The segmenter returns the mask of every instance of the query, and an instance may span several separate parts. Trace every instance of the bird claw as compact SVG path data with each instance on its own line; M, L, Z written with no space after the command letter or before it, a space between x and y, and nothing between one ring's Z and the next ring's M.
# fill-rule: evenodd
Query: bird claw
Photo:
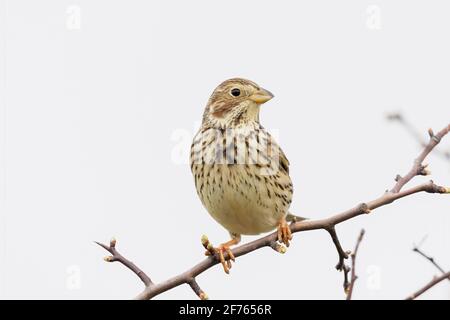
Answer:
M229 274L229 270L231 269L232 265L231 261L235 262L235 257L231 250L229 246L225 244L221 244L220 246L216 248L214 247L206 236L202 236L202 244L206 250L205 255L208 256L214 256L221 263L225 273ZM227 255L227 259L225 259L225 254Z
M214 250L217 255L213 255L217 258L218 255L218 261L221 263L225 273L229 275L229 272L232 267L232 261L235 262L235 258L231 250L228 246L222 245L218 246L220 247L214 248ZM225 259L225 255L226 253L227 257ZM210 255L209 251L208 250L208 255Z
M285 244L286 248L290 246L290 242L288 241L292 240L292 234L290 228L285 219L282 219L279 224L278 226L277 233L278 241L281 243Z

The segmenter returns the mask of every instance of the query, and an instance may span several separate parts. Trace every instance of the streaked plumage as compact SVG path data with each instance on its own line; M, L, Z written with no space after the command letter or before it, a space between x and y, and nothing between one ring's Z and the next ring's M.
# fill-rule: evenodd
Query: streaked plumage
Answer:
M225 251L230 252L228 247L239 242L241 235L254 235L270 231L279 226L281 233L280 240L289 246L290 232L285 220L292 198L293 188L289 173L289 162L279 146L259 122L260 105L274 97L271 93L248 80L237 78L225 81L216 88L210 98L204 112L202 124L192 143L190 161L197 192L203 204L212 217L231 233L233 240L218 247L220 255ZM222 260L226 273L228 268Z

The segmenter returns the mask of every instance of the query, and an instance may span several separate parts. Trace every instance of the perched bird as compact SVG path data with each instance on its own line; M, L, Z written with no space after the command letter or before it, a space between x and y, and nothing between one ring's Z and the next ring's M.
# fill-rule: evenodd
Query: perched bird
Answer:
M193 139L190 156L190 162L197 192L204 206L212 217L231 233L231 240L214 249L218 254L225 272L228 273L231 266L230 260L235 260L229 246L239 244L242 235L255 235L273 230L278 227L278 241L288 246L292 236L287 221L304 219L290 214L288 210L292 199L293 187L289 174L289 163L282 150L260 123L259 118L260 106L274 97L272 93L262 88L255 83L245 79L235 78L224 81L213 92L204 111L201 128ZM228 261L223 257L228 253Z

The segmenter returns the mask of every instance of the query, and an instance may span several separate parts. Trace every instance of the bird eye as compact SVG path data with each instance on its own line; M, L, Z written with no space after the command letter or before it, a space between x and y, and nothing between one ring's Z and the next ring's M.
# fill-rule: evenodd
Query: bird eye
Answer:
M240 89L236 88L233 88L231 91L231 95L235 97L236 97L240 96L241 92Z

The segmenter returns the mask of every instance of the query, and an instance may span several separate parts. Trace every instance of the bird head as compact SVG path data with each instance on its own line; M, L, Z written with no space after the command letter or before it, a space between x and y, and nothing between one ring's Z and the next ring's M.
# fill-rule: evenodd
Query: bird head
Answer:
M211 96L206 107L203 118L203 125L215 127L226 128L234 127L252 122L259 122L259 113L260 105L268 101L274 97L272 93L260 87L252 81L240 78L235 78L224 81L214 91Z

